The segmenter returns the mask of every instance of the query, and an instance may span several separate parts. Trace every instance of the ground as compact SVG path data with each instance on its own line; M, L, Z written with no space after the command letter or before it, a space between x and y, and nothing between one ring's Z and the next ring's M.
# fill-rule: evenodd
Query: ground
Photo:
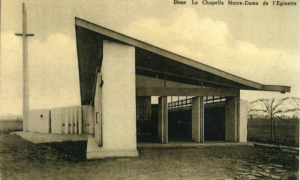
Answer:
M276 144L283 145L299 147L299 119L275 119L276 128L276 143L274 138L275 138L273 133L273 141L271 141L270 132L270 119L248 119L248 141L252 141L259 142Z
M71 142L47 144L33 144L20 138L16 135L2 133L0 136L0 163L1 179L41 179L45 180L50 179L122 179L205 179L258 179L298 179L299 169L299 157L297 153L289 152L285 152L270 148L263 148L248 146L215 147L197 148L156 149L144 148L139 149L139 158L121 158L117 159L113 158L100 160L86 161L85 154L86 142Z

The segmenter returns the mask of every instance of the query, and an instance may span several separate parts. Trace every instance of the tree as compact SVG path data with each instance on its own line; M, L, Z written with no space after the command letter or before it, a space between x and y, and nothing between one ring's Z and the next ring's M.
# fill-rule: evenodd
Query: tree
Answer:
M300 98L290 97L292 98L286 97L288 98L278 99L280 100L275 100L275 98L269 99L258 99L255 101L249 103L248 109L248 113L251 117L251 115L255 115L266 114L270 119L270 138L272 142L273 140L273 134L274 136L275 144L277 139L276 137L276 133L275 118L282 118L286 113L293 112L299 112L299 102ZM258 105L262 106L259 108L256 106ZM289 105L287 106L283 106L287 104Z

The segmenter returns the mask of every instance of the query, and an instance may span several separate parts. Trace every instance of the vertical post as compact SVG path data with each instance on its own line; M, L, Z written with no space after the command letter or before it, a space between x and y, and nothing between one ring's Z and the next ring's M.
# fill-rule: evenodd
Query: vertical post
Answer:
M51 109L49 112L49 133L53 132L52 131L51 126Z
M28 76L28 60L27 41L27 36L34 36L34 34L27 34L27 19L26 12L25 3L22 3L22 26L23 32L21 33L16 33L15 35L24 37L23 38L23 131L26 132L27 130L28 115L29 107L29 95Z
M247 101L243 100L239 100L238 105L239 103L239 109L238 126L238 142L247 142L247 136L248 132L247 125L248 122L247 117L248 109L248 105Z
M204 98L202 97L200 97L200 143L204 143Z
M202 97L195 97L194 99L193 97L192 110L192 140L199 143L204 143L204 98Z
M167 76L165 72L164 77L164 87L167 87Z
M83 128L82 123L82 107L81 106L79 107L77 113L78 111L78 134L82 134L82 126Z
M74 134L78 134L78 108L76 108L78 107L74 108L73 113L74 113L73 118L74 128L73 126L74 130L74 132L73 130Z
M29 95L28 76L28 60L27 41L27 36L34 36L34 34L27 34L27 19L26 12L25 3L22 3L22 28L23 32L21 33L16 33L15 35L24 37L23 38L23 131L26 132L27 130L28 115L29 107Z
M186 104L185 104L187 108L187 95L186 97L186 102L185 100Z
M239 138L239 121L238 123L239 117L239 99L236 97L230 97L226 98L225 117L225 141L232 142L237 142L239 141L238 136Z
M22 22L23 20L23 131L26 132L27 130L28 113L29 109L29 94L28 77L28 61L27 42L27 35L26 37L27 32L27 28L26 13L25 3L22 3L23 18Z
M167 100L167 96L162 96L164 97L159 97L159 101L158 118L158 137L160 142L164 144L167 144L168 142L168 117Z

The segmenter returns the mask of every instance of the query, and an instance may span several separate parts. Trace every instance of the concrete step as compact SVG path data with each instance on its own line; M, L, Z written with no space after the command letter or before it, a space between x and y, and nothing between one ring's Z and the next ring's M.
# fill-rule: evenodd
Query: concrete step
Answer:
M138 152L137 150L133 150L115 149L107 149L104 147L99 147L96 142L95 138L89 136L87 146L87 150L86 154L87 156L87 160L98 159L108 158L113 157L136 157L138 156Z

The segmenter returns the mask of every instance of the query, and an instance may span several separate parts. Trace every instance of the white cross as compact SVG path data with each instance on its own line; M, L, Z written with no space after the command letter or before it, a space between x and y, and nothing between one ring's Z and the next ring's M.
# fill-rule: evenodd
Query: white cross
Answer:
M23 32L21 33L16 33L15 35L24 37L23 38L23 131L26 132L27 132L28 113L29 109L29 94L28 75L28 59L27 40L27 36L34 36L34 34L31 34L27 33L27 28L26 11L25 4L23 1L22 5L22 9L23 27Z

